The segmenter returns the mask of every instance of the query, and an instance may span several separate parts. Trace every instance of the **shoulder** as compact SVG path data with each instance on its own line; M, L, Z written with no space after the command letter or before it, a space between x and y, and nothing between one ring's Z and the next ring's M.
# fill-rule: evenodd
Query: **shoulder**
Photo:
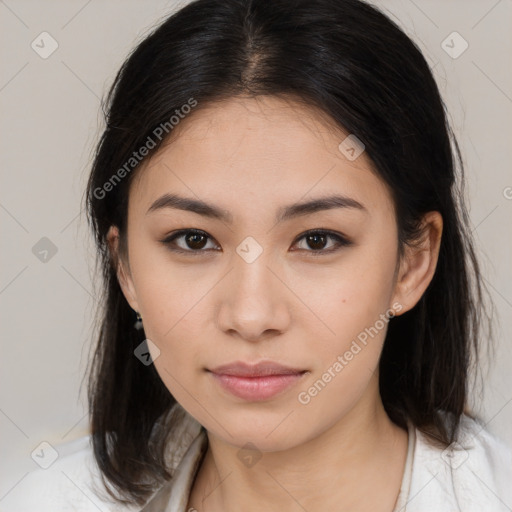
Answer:
M160 512L164 508L155 506L167 496L166 492L174 482L164 485L151 499L152 507L142 508L136 505L128 506L115 501L109 495L101 478L101 472L94 457L90 434L68 443L48 448L56 458L45 469L39 468L28 473L1 501L1 512L62 512L67 511L86 512L138 512L155 509ZM200 456L201 425L177 403L155 425L154 429L156 434L161 428L168 432L172 424L172 436L166 449L165 457L167 466L179 474L183 472L180 482L181 486L188 484L189 468L183 465L184 459L194 461Z
M495 512L510 511L512 507L512 495L510 482L512 482L512 451L506 444L487 430L484 423L463 414L461 420L457 440L444 450L432 444L425 434L417 430L411 486L409 494L407 512L429 512L433 510L440 512L450 512L455 511L468 512L490 510Z
M140 508L123 506L110 500L104 486L101 481L99 469L96 464L93 455L90 436L87 435L68 443L48 449L52 450L52 454L58 458L45 469L38 468L28 473L2 501L2 512L55 512L67 510L72 510L78 512L96 512L100 510L104 512L134 512Z

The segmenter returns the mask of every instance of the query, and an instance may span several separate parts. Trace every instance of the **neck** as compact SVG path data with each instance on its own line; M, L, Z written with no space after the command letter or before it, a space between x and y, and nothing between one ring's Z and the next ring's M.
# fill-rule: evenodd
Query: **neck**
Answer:
M261 459L251 467L246 467L238 457L239 447L231 445L208 432L208 449L197 475L190 497L189 506L203 512L242 510L249 512L259 510L275 511L304 509L310 512L330 510L345 511L392 511L400 489L407 453L408 433L390 421L379 397L373 401L360 401L352 410L329 429L305 443L284 451L263 453Z

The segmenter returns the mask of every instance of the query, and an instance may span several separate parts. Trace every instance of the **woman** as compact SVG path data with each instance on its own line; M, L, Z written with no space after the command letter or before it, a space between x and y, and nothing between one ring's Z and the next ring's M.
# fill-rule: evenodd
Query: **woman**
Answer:
M98 342L90 373L91 446L83 444L75 461L63 460L30 482L54 497L38 498L38 509L61 509L92 510L100 502L102 510L186 511L257 510L437 511L511 510L512 455L467 408L468 371L476 361L482 312L482 284L459 188L463 168L435 81L420 51L390 19L360 0L284 1L196 0L171 16L141 43L123 65L109 94L105 129L97 151L87 189L87 207L98 246L106 290Z

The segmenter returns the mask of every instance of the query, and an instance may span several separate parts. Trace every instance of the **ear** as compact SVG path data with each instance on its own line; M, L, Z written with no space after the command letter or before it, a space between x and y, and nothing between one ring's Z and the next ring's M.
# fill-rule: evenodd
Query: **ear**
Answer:
M435 272L438 259L443 227L443 220L441 214L436 211L426 213L423 217L421 239L413 245L406 245L398 273L393 300L403 307L396 309L396 315L402 314L413 308L421 298L431 281Z
M131 307L136 311L140 311L135 290L130 271L129 266L120 253L119 248L119 231L117 226L111 225L106 237L108 244L112 262L116 270L117 278L124 296Z

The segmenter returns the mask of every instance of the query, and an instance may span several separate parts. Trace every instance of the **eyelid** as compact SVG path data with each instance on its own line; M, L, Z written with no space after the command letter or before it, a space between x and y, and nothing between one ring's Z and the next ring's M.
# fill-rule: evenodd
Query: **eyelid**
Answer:
M315 228L306 231L300 234L295 240L293 244L294 245L304 238L315 234L319 235L323 235L329 238L336 240L336 245L334 248L317 250L317 251L312 250L300 249L300 250L312 255L316 257L317 256L328 255L336 252L343 247L347 247L353 245L353 242L347 237L341 233L324 228Z
M315 250L297 249L292 249L292 251L302 251L315 256L327 255L335 252L341 248L353 245L353 242L347 237L341 233L324 228L315 228L306 231L297 236L292 245L293 247L301 240L308 236L315 235L322 235L335 240L337 244L335 248ZM194 250L171 247L171 243L176 239L189 233L198 234L204 236L208 239L217 242L214 238L205 231L195 228L188 228L178 230L170 234L163 239L158 241L164 244L167 248L173 252L191 254L196 255L218 249L204 249Z
M197 255L211 251L215 249L206 249L196 250L186 249L171 247L171 243L176 239L187 234L197 234L205 237L211 240L216 240L210 235L205 231L195 228L187 228L178 230L170 234L160 241L162 243L169 249L174 252L181 253Z

